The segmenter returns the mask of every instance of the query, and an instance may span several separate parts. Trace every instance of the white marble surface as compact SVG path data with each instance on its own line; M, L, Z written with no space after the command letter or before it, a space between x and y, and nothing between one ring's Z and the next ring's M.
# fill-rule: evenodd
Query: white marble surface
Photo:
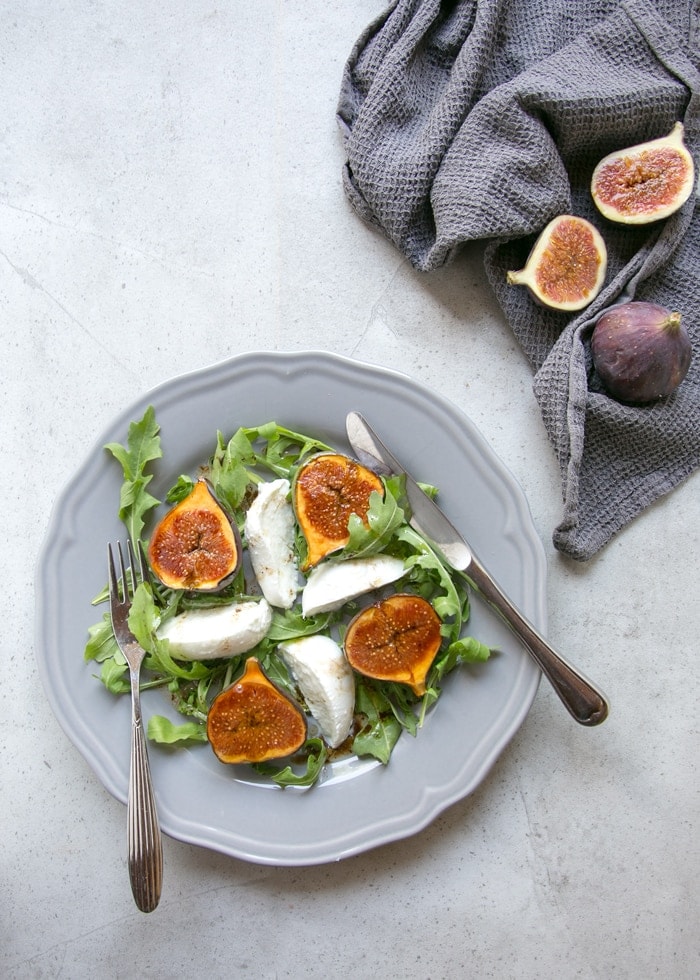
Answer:
M0 296L2 351L3 574L0 907L0 973L8 978L175 977L618 978L692 978L700 974L695 918L698 905L698 686L700 485L697 476L648 511L586 566L564 560L550 545L561 507L557 468L531 391L531 374L484 281L478 246L430 278L420 275L351 212L341 189L342 148L333 116L343 63L360 31L383 7L383 0L261 0L138 2L7 0L0 9L0 67L3 97L0 179ZM136 397L167 378L251 349L320 349L398 368L446 394L471 417L523 486L548 555L549 636L611 696L612 715L600 730L576 727L544 683L526 721L480 789L415 837L331 866L279 869L248 864L166 838L165 885L160 908L146 917L133 906L125 867L125 808L109 796L56 723L39 682L33 649L34 569L53 500L106 424Z

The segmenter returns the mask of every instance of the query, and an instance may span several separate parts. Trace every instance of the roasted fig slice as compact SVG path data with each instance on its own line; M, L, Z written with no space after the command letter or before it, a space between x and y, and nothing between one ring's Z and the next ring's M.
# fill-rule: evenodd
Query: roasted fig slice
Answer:
M351 515L356 513L366 524L370 496L373 491L384 494L383 484L378 476L345 455L333 453L320 453L311 457L301 465L294 480L293 499L295 514L307 544L307 559L302 567L305 572L327 555L342 548L349 539L348 523Z
M686 376L691 361L692 351L689 336L679 314L657 304L638 301L625 303L607 310L597 321L591 339L591 350L594 366L607 392L618 401L637 404L650 402L671 394Z
M359 673L376 679L406 683L419 697L425 693L427 673L441 645L441 621L429 602L417 595L399 593L366 608L356 615L348 627L344 642L344 651L349 663Z
M209 710L207 720L207 735L214 753L223 763L258 763L291 755L303 745L307 735L306 719L301 709L266 676L255 656L247 659L244 674L214 699Z
M607 265L607 250L601 235L591 223L580 217L569 215L561 215L551 221L538 237L522 270L507 272L507 282L512 285L523 285L527 287L535 300L544 306L563 311L575 311L583 308L591 302L599 292L604 282Z
M607 155L597 165L592 175L591 188L593 199L600 212L609 220L629 224L644 224L664 218L677 211L692 193L695 181L693 160L683 141L684 129L682 123L677 122L668 136L636 145Z
M242 545L237 527L216 499L205 480L198 480L186 498L170 509L155 528L149 543L148 556L153 571L160 581L169 588L198 591L215 591L226 585L239 569L242 557Z

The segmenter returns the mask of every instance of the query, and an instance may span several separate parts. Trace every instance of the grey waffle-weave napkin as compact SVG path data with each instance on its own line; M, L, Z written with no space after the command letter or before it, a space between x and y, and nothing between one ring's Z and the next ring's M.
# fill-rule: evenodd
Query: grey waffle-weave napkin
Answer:
M348 196L361 217L379 227L419 270L429 271L447 262L465 241L484 240L486 272L505 314L534 371L534 392L560 465L564 505L562 519L553 536L555 547L576 559L587 560L640 511L689 475L700 464L700 213L696 194L670 219L637 228L607 222L596 210L588 191L593 167L608 152L667 134L676 120L684 122L686 142L698 165L700 145L700 0L396 0L359 38L346 64L338 110L347 158L343 179ZM695 349L689 374L673 396L652 406L630 408L605 396L592 370L589 342L594 321L604 308L634 296L681 311ZM606 285L594 302L579 315L564 314L537 307L523 288L505 285L506 270L521 268L539 231L551 218L566 212L590 219L602 233L609 251Z

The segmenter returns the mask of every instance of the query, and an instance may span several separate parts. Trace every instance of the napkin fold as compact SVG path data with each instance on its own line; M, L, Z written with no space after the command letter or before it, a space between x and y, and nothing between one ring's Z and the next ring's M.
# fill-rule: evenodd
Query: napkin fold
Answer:
M700 154L700 0L587 0L396 0L360 35L345 66L337 112L347 157L343 175L346 194L361 218L380 228L417 269L428 272L448 262L466 241L484 240L486 273L505 315L534 371L533 390L560 466L564 512L552 535L555 548L578 560L588 560L625 524L687 477L700 464L700 213L696 195L665 221L637 227L614 224L598 214L589 192L594 165L609 152L668 134L676 120L684 121L686 143L698 165ZM625 406L606 396L591 365L590 335L601 310L634 297L681 311L695 350L688 377L671 397L647 407ZM550 219L565 212L587 218L600 229L609 251L606 285L592 304L579 314L564 314L537 306L523 287L506 286L506 271L522 267L539 232Z

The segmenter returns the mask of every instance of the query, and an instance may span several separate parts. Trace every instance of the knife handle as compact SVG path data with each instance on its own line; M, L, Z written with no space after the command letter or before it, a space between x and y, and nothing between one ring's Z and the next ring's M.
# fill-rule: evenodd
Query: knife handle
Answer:
M472 555L472 561L463 574L486 601L500 616L521 641L546 677L565 706L576 721L585 726L594 726L603 722L607 716L609 708L605 696L583 675L559 655L518 610L476 558Z

